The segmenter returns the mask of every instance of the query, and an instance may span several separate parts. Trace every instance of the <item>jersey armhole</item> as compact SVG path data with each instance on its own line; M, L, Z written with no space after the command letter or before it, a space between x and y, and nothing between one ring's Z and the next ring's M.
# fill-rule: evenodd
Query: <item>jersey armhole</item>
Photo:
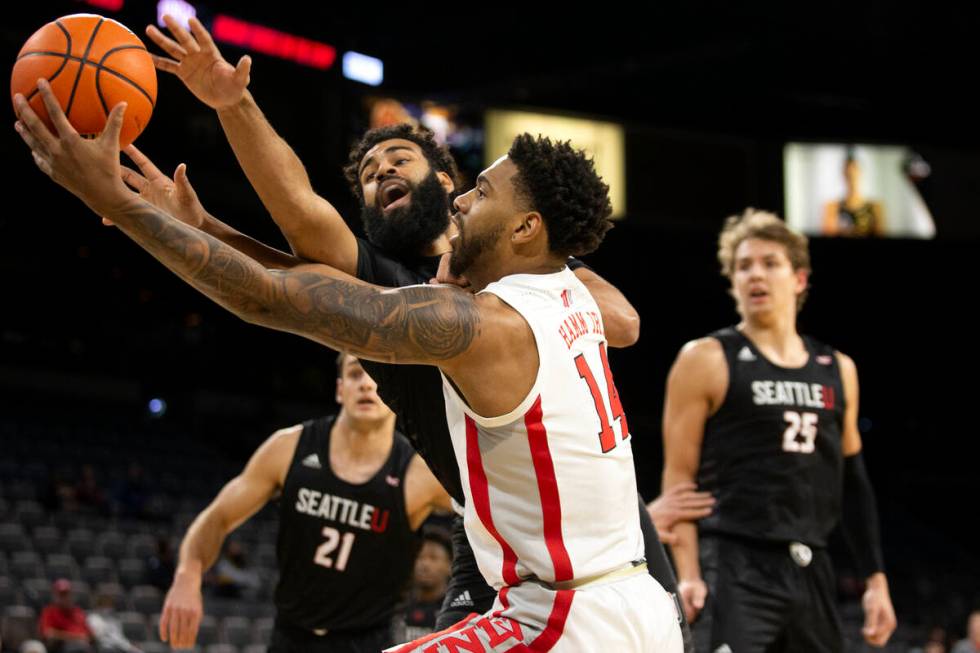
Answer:
M533 384L528 392L515 408L502 415L491 417L485 417L473 411L460 392L458 392L454 383L440 369L440 374L443 379L443 385L447 392L456 398L463 412L476 423L487 428L495 428L512 423L522 418L531 407L540 393L541 372L542 368L541 360L542 352L541 344L542 340L534 326L519 310L504 297L493 289L486 289L480 292L491 293L517 313L529 328L534 339L539 361Z
M707 416L706 423L718 415L727 404L734 385L733 380L733 367L729 356L728 351L722 338L715 334L710 334L707 338L715 340L721 348L725 366L726 382L725 392L720 401L716 409Z

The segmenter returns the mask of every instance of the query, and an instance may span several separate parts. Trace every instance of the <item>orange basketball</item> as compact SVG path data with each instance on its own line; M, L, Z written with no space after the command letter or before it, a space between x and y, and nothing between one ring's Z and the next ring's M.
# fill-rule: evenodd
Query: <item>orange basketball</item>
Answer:
M22 92L34 111L54 130L37 88L37 79L46 78L70 122L82 136L95 137L103 130L108 114L115 105L122 101L128 102L120 138L121 146L129 145L142 131L150 119L155 104L157 89L156 73L152 60L143 43L135 34L117 21L92 14L75 14L60 18L44 26L30 37L19 53L12 72L11 95Z

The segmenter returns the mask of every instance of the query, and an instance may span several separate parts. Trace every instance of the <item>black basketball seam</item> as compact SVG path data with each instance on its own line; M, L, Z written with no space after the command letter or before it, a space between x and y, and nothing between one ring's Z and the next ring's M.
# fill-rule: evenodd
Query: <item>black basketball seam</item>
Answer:
M18 56L17 61L31 56L46 55L63 57L73 61L81 61L83 58L61 52L50 51L34 50ZM122 47L145 50L147 49L143 46L132 45L128 46L119 46ZM97 62L90 60L87 62L91 65L98 65Z
M76 77L67 104L65 111L66 118L70 113L79 81L90 51L99 30L105 19L101 18L94 28L82 57Z
M53 53L63 57L62 64L52 76L48 78L49 82L53 81L65 68L71 55L72 40L70 32L58 21L55 21L55 25L62 31L66 38L66 49L65 53ZM28 95L26 99L29 103L39 91L36 86ZM18 62L22 58L28 56L33 53L28 53L17 58Z
M155 108L155 104L149 93L136 83L124 75L108 68L104 63L107 58L112 54L118 51L132 49L140 49L145 51L145 48L137 45L123 45L111 49L104 53L102 57L96 65L96 92L107 118L109 114L109 108L101 93L100 73L104 71L115 75L119 78L131 85L143 94L150 102L151 108Z
M88 59L86 63L100 71L107 72L128 83L141 92L149 101L155 108L155 102L148 92L144 89L135 81L123 74L105 65ZM33 51L20 56L17 60L31 56L54 56L64 58L67 63L69 61L80 62L84 60L82 58L57 52L49 51ZM146 47L134 46L122 46L116 49L128 48L146 50ZM36 88L31 94L28 99L38 92Z

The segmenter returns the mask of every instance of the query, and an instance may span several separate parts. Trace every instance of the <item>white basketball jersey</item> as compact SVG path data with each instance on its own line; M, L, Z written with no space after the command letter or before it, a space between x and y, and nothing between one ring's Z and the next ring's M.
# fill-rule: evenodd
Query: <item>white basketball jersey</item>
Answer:
M444 376L443 384L448 422L466 496L464 524L480 570L489 584L498 589L533 576L548 583L583 578L614 570L644 556L637 507L637 490L629 432L609 368L601 316L597 304L584 286L568 268L558 273L510 275L481 291L493 293L520 313L530 326L536 340L540 364L533 388L519 406L505 416L481 417L470 409Z

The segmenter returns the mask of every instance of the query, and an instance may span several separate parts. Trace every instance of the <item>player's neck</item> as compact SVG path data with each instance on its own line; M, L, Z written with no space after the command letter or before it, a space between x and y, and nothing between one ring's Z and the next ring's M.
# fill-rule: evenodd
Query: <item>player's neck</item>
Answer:
M359 420L351 418L345 411L341 410L331 434L331 459L336 453L339 458L350 461L368 461L387 455L392 445L395 419L393 414L382 420Z
M768 316L768 319L743 319L737 328L744 335L751 340L760 351L774 362L792 367L795 363L799 363L801 355L805 356L805 349L796 327L796 315L795 310L792 314L773 316Z
M415 588L415 599L419 602L432 602L439 601L445 594L447 588L445 584L426 589L418 587Z
M567 258L547 254L534 256L510 256L505 259L489 262L485 268L468 270L464 274L471 283L472 292L478 292L491 283L513 274L551 274L561 271L567 264Z
M864 198L859 189L857 188L848 188L844 198L844 206L850 208L855 208L864 204Z

